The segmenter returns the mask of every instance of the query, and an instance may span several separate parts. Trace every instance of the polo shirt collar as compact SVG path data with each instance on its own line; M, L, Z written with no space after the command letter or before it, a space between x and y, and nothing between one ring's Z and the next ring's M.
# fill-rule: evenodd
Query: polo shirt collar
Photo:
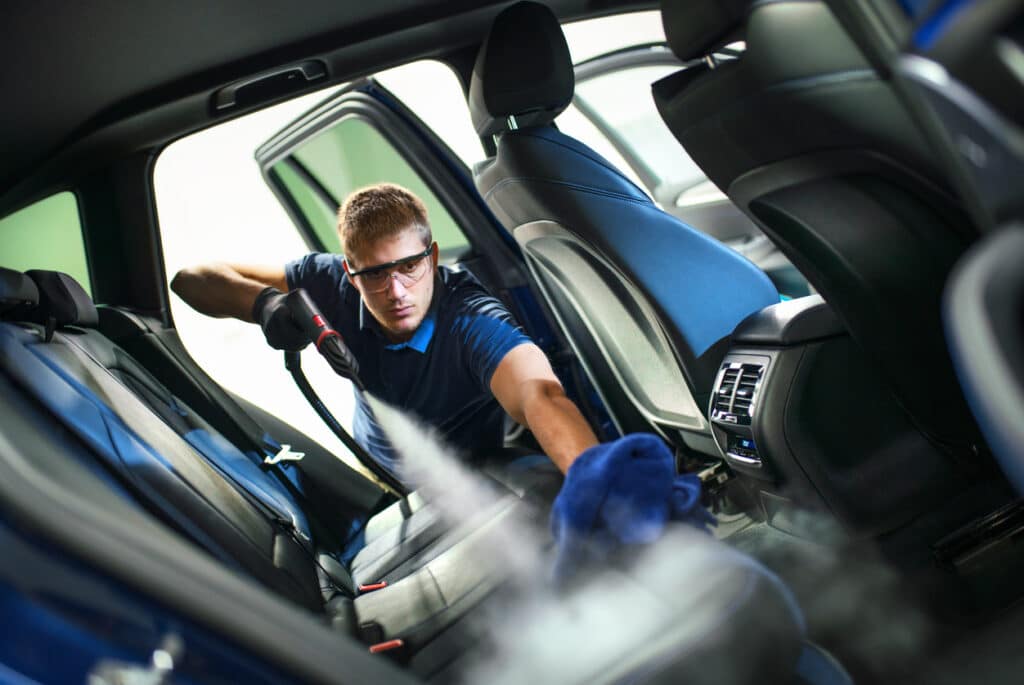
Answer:
M436 326L436 317L435 312L431 309L408 341L385 345L385 349L392 350L412 349L420 353L425 353L432 339Z

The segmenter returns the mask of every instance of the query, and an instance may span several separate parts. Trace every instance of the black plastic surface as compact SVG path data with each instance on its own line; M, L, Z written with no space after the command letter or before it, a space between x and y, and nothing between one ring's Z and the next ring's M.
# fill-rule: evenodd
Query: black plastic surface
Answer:
M856 534L873 535L896 529L922 513L936 508L948 494L963 486L967 473L947 454L933 445L914 427L880 375L849 336L839 335L801 345L756 347L748 344L734 348L723 362L768 362L759 387L750 427L714 422L714 433L723 449L740 438L753 439L761 467L727 456L735 472L751 477L762 492L794 502L800 507L827 512L835 516L846 529Z
M969 404L989 444L1007 476L1020 493L1024 493L1024 225L1017 224L994 235L965 256L950 279L945 298L944 317L956 369L965 389Z
M738 325L733 335L734 343L745 343L787 346L843 334L845 330L833 311L820 295L811 295L792 300L773 305L749 316Z

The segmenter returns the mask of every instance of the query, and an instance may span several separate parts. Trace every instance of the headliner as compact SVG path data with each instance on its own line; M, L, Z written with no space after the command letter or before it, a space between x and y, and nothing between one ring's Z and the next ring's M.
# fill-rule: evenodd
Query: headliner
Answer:
M178 2L97 0L87 6L53 0L5 3L0 42L6 67L0 73L0 92L6 105L0 114L4 136L0 166L0 212L28 200L35 188L55 183L73 167L162 143L216 122L210 112L209 95L224 85L270 68L315 57L326 61L330 76L316 87L342 82L361 72L419 57L438 54L479 41L493 16L508 0L375 0L366 3L341 0L305 0L297 4L268 0L182 0ZM548 0L560 18L575 18L652 5L635 0Z

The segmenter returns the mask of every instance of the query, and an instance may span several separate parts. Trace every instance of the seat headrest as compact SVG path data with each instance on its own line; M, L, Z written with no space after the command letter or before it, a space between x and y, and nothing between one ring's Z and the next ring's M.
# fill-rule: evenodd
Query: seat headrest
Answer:
M39 292L34 282L28 277L20 272L10 269L0 267L0 314L6 315L10 313L6 318L23 318L24 313L38 305L39 301Z
M91 328L97 327L99 321L98 312L92 300L79 283L66 273L43 270L30 270L25 273L35 282L39 292L39 303L38 314L42 321L52 317L57 326L74 325Z
M661 10L662 20L667 42L678 58L685 61L705 56L728 42L730 37L744 22L752 0L663 0Z
M520 2L505 9L496 18L479 51L472 75L469 92L469 107L474 127L480 136L494 135L510 128L522 128L549 124L570 104L574 89L574 73L571 57L558 20L547 6L531 2ZM510 126L509 117L514 117L516 125Z

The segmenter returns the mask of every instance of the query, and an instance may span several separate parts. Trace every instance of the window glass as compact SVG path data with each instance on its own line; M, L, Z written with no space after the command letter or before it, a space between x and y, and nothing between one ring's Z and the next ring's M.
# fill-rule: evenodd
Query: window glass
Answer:
M644 11L583 20L562 25L574 64L618 49L640 44L666 41L660 11Z
M562 132L582 142L599 154L640 188L649 191L633 169L620 154L607 138L587 117L583 115L575 105L570 104L557 118L555 123Z
M158 158L153 178L167 278L183 268L215 262L280 266L309 252L290 218L268 186L254 158L254 150L289 123L329 96L330 92L319 92L259 111L188 136L168 146ZM197 313L171 291L170 304L176 330L192 357L211 377L228 390L260 406L300 430L356 468L360 465L306 402L284 366L281 353L268 347L258 326L231 319L216 319ZM351 429L353 396L350 384L333 373L311 347L302 353L302 366L309 379L341 424ZM323 214L312 213L333 234L333 211L324 210ZM315 208L319 200L311 195L297 195L297 200Z
M74 194L70 192L61 192L31 205L0 220L0 265L14 270L44 269L61 271L67 273L80 283L91 296L91 289L78 206Z
M445 64L432 60L424 60L384 71L374 75L377 80L397 97L469 167L485 158L483 147L474 130L462 86L454 71Z
M336 205L356 189L379 182L392 182L404 186L421 198L426 206L435 239L446 256L454 258L467 247L468 241L446 209L418 174L379 131L367 121L350 115L301 145L287 158L274 165L273 170L278 174L284 166L297 164L307 177L304 181L312 187L321 189L320 195L308 191L299 195L311 202L318 199L321 206L328 199ZM336 232L332 230L330 240L324 240L329 250L341 252ZM310 223L316 225L323 212L321 208ZM300 180L298 175L293 174L295 180Z
M297 209L306 220L310 228L327 248L332 251L340 251L336 225L335 201L326 202L317 195L309 184L291 164L279 163L273 169L272 173L276 175L295 203Z
M679 188L685 188L705 180L705 175L686 153L667 127L657 111L651 93L651 84L680 69L670 65L649 65L629 68L607 73L579 82L576 87L576 96L584 105L598 114L642 163L656 186L670 185Z

